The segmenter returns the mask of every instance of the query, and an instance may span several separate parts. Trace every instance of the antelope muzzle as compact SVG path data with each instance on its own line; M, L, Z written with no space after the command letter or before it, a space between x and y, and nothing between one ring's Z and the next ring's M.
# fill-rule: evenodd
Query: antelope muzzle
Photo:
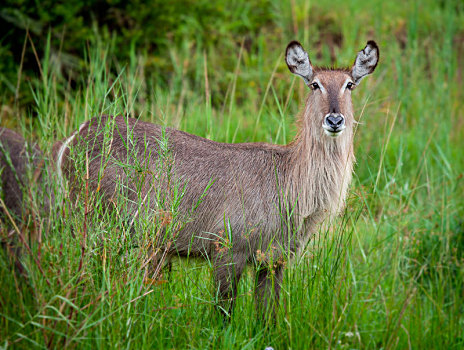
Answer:
M345 121L345 117L342 114L338 113L330 113L325 116L323 123L323 128L325 133L329 136L333 137L337 137L342 134L342 133L346 127Z

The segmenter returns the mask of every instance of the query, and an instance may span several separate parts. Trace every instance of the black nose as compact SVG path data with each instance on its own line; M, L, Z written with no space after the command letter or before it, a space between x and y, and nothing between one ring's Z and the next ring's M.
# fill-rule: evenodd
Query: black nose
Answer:
M334 130L336 130L344 125L344 118L341 114L337 113L330 113L326 118L326 124Z

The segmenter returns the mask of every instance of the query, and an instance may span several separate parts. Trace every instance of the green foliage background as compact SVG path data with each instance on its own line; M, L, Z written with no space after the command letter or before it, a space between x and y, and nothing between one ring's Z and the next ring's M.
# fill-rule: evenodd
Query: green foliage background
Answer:
M229 325L224 325L215 311L209 264L195 261L176 261L168 283L145 284L139 273L136 251L126 266L120 258L120 223L114 218L85 217L93 224L85 236L87 250L80 269L84 208L65 214L51 224L28 217L20 226L33 251L21 257L30 277L17 276L7 254L2 249L0 263L0 347L139 348L265 348L283 349L332 348L415 348L458 349L464 347L464 179L464 85L464 6L462 1L363 1L250 0L246 1L17 1L5 0L0 6L0 125L16 129L48 153L55 141L70 135L83 121L100 114L127 114L223 142L256 142L289 143L295 134L294 120L303 106L308 91L302 82L290 74L282 58L287 42L296 39L303 43L315 65L348 66L369 38L379 43L381 59L377 70L354 91L353 100L359 123L355 143L357 162L347 210L328 233L322 232L310 248L292 263L285 276L280 308L274 326L263 324L256 317L252 299L253 279L251 268L241 285L236 313ZM96 249L100 235L107 237L103 251ZM33 257L40 251L42 272ZM41 205L37 198L31 198L31 209ZM2 238L8 233L2 222Z

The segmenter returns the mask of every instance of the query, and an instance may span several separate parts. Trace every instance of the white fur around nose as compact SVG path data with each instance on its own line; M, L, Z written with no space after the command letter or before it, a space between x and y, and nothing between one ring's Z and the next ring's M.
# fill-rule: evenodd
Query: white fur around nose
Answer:
M346 119L344 115L342 114L339 115L343 118L343 123L339 128L337 132L333 132L331 127L328 124L327 126L326 119L330 116L330 112L329 114L326 114L323 120L322 126L326 135L327 135L334 138L339 136L342 134L346 127L346 123L345 121Z

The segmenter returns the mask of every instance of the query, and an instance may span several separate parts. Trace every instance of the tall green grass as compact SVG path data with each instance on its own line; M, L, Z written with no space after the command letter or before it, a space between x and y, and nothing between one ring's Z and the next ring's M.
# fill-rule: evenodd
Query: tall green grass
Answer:
M308 92L304 84L289 74L282 55L288 40L299 39L309 51L313 65L349 65L368 39L375 39L380 47L381 60L374 75L363 81L353 94L358 122L355 143L357 163L346 211L327 231L321 231L310 245L290 263L284 277L280 306L275 319L269 326L257 317L253 301L254 278L251 268L240 283L235 314L227 325L215 308L216 300L210 263L191 259L174 260L171 272L163 269L159 279L149 282L141 272L143 247L134 248L125 238L127 218L102 211L88 212L88 205L99 208L98 198L82 198L78 207L70 211L60 193L59 183L55 189L60 205L52 220L32 218L18 227L31 245L32 254L23 253L21 260L27 271L27 278L17 275L6 251L0 251L0 347L136 348L197 348L304 349L313 348L456 349L464 347L464 178L463 65L464 9L460 1L438 2L333 1L316 3L296 0L288 2L270 1L273 20L251 39L234 37L224 31L215 45L208 43L208 34L200 32L194 41L188 35L181 45L171 47L164 58L173 68L166 83L158 70L149 71L156 57L132 47L126 62L116 60L117 40L104 40L97 34L90 40L77 85L66 79L48 45L39 61L41 75L19 88L32 90L33 108L25 110L16 103L3 105L1 125L15 128L49 152L54 141L69 136L84 121L101 114L130 115L222 142L267 142L286 144L295 134L294 122ZM141 235L149 235L149 228L140 224ZM2 223L3 238L7 233L7 223Z

